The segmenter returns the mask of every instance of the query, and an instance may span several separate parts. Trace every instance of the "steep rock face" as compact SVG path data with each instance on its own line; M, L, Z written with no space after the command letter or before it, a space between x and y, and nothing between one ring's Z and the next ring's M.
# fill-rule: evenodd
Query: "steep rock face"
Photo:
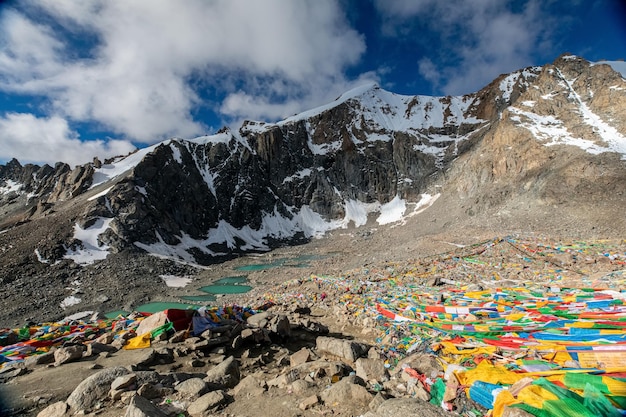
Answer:
M134 245L146 250L197 262L210 262L215 257L243 251L263 249L309 237L314 233L354 221L355 209L363 216L370 206L375 208L397 197L416 202L424 190L459 154L468 150L479 140L489 122L475 117L473 113L489 108L474 96L437 98L399 96L385 91L376 86L369 86L340 96L337 103L270 125L247 121L237 133L225 130L215 136L187 140L174 139L155 146L139 158L130 171L117 177L113 186L89 205L79 226L87 228L98 218L114 218L107 230L99 236L99 242L119 251ZM114 170L114 163L104 165L94 171ZM482 90L482 97L490 94Z
M79 167L72 171L68 165L63 163L57 163L53 169L48 164L41 167L31 164L22 166L15 158L4 166L0 166L0 228L6 227L14 223L26 221L34 216L42 215L49 211L54 203L59 201L68 200L86 191L92 183L93 169L90 165Z
M70 221L75 231L91 231L99 236L91 245L116 252L138 247L146 251L193 262L208 263L221 256L253 250L264 250L354 222L358 226L368 213L397 198L415 203L436 184L442 192L455 193L470 216L514 204L559 206L576 196L581 201L590 196L605 201L624 198L624 165L619 156L626 153L626 99L624 79L608 65L593 65L578 57L562 56L549 66L528 68L501 76L475 94L457 97L400 96L370 85L347 92L332 103L273 124L248 121L237 131L223 130L216 135L187 140L174 138L124 158L88 164L72 169L60 163L53 167L22 166L15 160L0 168L2 228L49 214L61 204L72 202L79 212ZM78 238L65 238L43 245L46 256L55 261L63 256L63 248L85 246ZM108 227L104 230L93 229L104 222Z
M583 59L567 55L559 58L553 64L544 66L530 88L520 93L518 99L502 111L501 116L473 152L461 157L448 174L448 179L461 199L471 201L471 214L492 211L496 213L530 212L539 206L555 216L566 216L569 211L582 211L581 218L585 217L584 211L594 211L607 219L617 215L615 203L623 200L626 195L626 163L623 158L626 153L626 80L607 65L592 65Z

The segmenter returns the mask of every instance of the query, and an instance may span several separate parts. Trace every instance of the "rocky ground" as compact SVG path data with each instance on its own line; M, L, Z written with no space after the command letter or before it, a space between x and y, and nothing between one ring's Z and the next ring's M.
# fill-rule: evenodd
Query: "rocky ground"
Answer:
M320 303L312 309L298 302L288 306L277 306L251 317L243 324L225 321L223 325L198 337L185 337L183 330L162 341L153 342L152 348L136 350L119 350L120 342L107 343L107 335L101 336L90 343L73 343L26 363L18 374L0 387L5 399L6 415L62 416L76 413L105 416L220 415L247 416L272 416L360 415L371 410L378 410L375 415L395 415L399 408L418 411L424 416L441 414L442 410L426 402L429 394L406 374L401 366L392 371L386 367L385 356L368 334L331 318L337 313L331 303ZM430 355L413 355L403 362L425 374L442 372L441 366ZM399 399L418 393L421 399ZM393 396L399 400L386 401Z
M19 327L29 320L33 322L56 321L69 314L84 310L107 311L126 309L150 301L181 301L180 296L201 294L196 289L224 276L239 275L236 267L305 255L317 255L306 267L286 266L248 273L248 280L253 288L249 294L222 296L215 304L261 305L266 299L274 300L277 304L251 322L238 323L226 322L223 331L185 339L179 333L154 342L149 349L125 350L107 338L72 342L54 352L14 368L5 367L0 375L4 415L51 416L78 414L106 416L172 415L291 416L343 415L347 416L446 415L442 409L427 402L430 394L414 375L439 376L443 370L431 354L415 353L400 363L393 362L377 340L381 333L373 320L358 316L340 300L344 290L319 287L310 280L311 275L365 278L387 275L389 269L404 270L424 268L439 254L457 251L499 236L509 235L564 244L579 241L612 241L624 246L624 231L619 221L609 224L600 212L577 222L572 213L554 216L554 207L537 207L527 215L523 208L468 217L463 208L441 199L433 207L405 224L382 227L373 222L364 227L336 230L305 245L282 248L266 254L249 255L201 269L135 253L122 254L89 267L68 267L66 281L59 283L13 276L2 303L2 321L6 327ZM585 263L568 256L549 260L548 266L599 274L625 267L603 263ZM60 298L46 297L46 289L66 285L66 292L94 302L59 309ZM159 276L163 273L191 278L186 288L168 288ZM454 412L468 414L481 408L460 395L454 401ZM502 278L520 278L519 271L512 270ZM32 316L32 303L37 303L40 316ZM577 272L571 275L576 280L582 276Z
M270 299L276 304L241 322L224 320L218 328L197 336L182 332L164 334L155 340L150 348L131 350L121 349L125 339L136 335L126 330L95 336L73 340L15 366L4 367L0 373L4 415L51 416L87 415L110 416L198 416L217 415L244 416L316 416L320 415L369 416L413 415L422 416L448 415L441 408L428 402L431 397L425 378L441 376L444 369L432 353L418 351L406 357L391 356L380 341L380 329L373 316L357 315L342 297L356 289L320 285L311 275L350 276L357 280L376 279L409 270L427 271L438 255L460 250L458 257L472 245L496 237L493 230L476 228L456 229L429 235L426 227L417 232L415 228L383 228L371 226L335 231L325 238L302 246L281 249L269 254L237 259L195 273L190 288L168 289L168 296L150 292L149 300L174 299L218 277L233 274L237 266L304 254L321 256L306 268L284 267L250 273L249 279L254 288L249 294L224 296L217 303L258 307ZM555 266L574 271L571 276L578 280L584 268L586 276L624 269L622 263L600 262L591 258L581 259L565 254L542 263L551 268ZM446 393L456 415L481 415L485 410L469 400L457 386ZM623 239L613 239L616 249L626 254ZM508 278L528 278L512 267ZM545 239L545 234L525 237L526 241ZM455 274L438 278L472 280ZM102 304L103 309L111 308L107 302ZM566 242L579 241L579 236ZM495 255L504 257L502 250Z
M202 268L166 261L138 251L125 251L88 266L79 266L66 259L54 264L40 263L30 247L44 248L61 240L67 228L59 226L59 220L53 215L0 234L0 284L4 292L0 302L0 328L13 328L32 322L56 321L70 314L85 310L100 311L132 310L140 304L158 301L181 301L180 296L202 294L197 289L225 276L238 275L237 266L269 262L278 258L296 258L303 255L317 255L320 259L310 261L307 267L285 267L249 273L248 278L253 287L261 289L268 285L314 274L340 274L346 270L384 261L406 261L451 250L460 245L473 244L493 237L514 234L549 238L555 240L621 238L626 228L619 204L584 207L579 202L573 207L546 205L528 208L532 201L514 201L506 206L469 215L464 204L460 204L453 195L443 195L431 208L401 224L379 226L373 220L366 226L331 231L323 239L314 239L307 244L282 248L269 253L244 256ZM193 280L184 289L168 288L160 275L186 276ZM62 308L61 303L68 296L80 297L81 303ZM36 231L42 228L49 231L44 238Z

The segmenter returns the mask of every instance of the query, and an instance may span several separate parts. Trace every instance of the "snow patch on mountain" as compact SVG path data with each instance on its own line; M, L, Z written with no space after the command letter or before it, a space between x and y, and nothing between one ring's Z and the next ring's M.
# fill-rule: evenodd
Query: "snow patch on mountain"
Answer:
M64 309L79 304L82 300L78 297L74 295L71 295L67 297L60 303L60 307Z
M309 238L320 237L327 232L332 230L349 227L352 222L355 227L361 227L367 223L369 215L373 213L380 213L376 220L380 225L403 221L406 217L415 215L431 206L439 195L433 196L424 193L421 200L415 204L415 208L411 213L406 214L409 203L397 196L388 203L382 204L380 202L366 203L356 200L346 200L344 204L345 214L343 219L333 220L326 220L307 205L302 206L298 211L294 206L288 209L294 214L290 217L285 217L276 210L272 213L264 213L261 226L258 230L246 225L238 229L222 219L215 228L211 229L205 239L195 239L184 233L178 237L179 241L177 245L167 245L159 234L155 231L156 243L148 244L137 242L133 244L154 256L175 260L191 264L197 264L192 251L198 251L211 256L226 256L228 252L217 252L208 248L212 245L225 245L229 250L238 249L244 251L267 251L271 249L267 242L267 238L282 239L289 239L300 233Z
M405 96L386 91L376 86L364 92L357 97L361 112L362 118L357 118L355 124L357 128L366 128L376 131L384 130L389 131L414 131L432 128L442 128L447 125L464 123L477 124L485 121L467 115L469 108L476 104L470 96L435 97L425 96ZM366 126L360 125L362 120Z
M173 275L160 275L159 277L163 280L167 287L174 288L183 288L192 282L192 278L188 277L181 277Z
M385 204L381 205L380 210L380 214L376 221L381 225L383 225L401 221L404 217L407 207L405 200L396 195L391 201Z
M291 182L297 179L302 179L311 175L312 171L312 170L308 168L305 168L298 171L290 176L284 178L282 183L284 184L288 182Z
M101 245L98 241L98 236L108 229L113 218L109 218L99 217L93 225L85 229L81 228L79 224L75 224L74 229L74 239L82 241L81 247L74 249L68 249L64 258L71 259L76 263L80 265L84 265L93 264L95 261L105 259L109 253L109 245Z
M411 217L421 213L431 207L434 202L442 195L439 193L433 195L426 193L421 194L421 199L416 204L412 212L407 217Z
M0 186L0 194L8 194L13 192L18 193L19 193L23 185L19 183L10 179L6 179L4 185Z
M113 187L114 186L111 186L100 192L88 198L88 201L92 201L97 199L102 196L106 195Z
M546 116L537 114L514 107L509 107L509 111L513 114L510 119L518 124L518 125L527 129L533 134L535 138L543 142L545 146L564 145L576 146L591 154L598 154L612 150L609 148L600 146L592 141L585 139L573 137L564 125L562 121L553 116Z
M49 264L50 262L49 260L42 256L38 249L36 248L34 251L38 261L41 263L45 264Z
M363 93L379 87L376 83L367 83L357 87L344 93L332 102L298 114L280 121L275 125L281 126L312 118L328 110L332 109L349 100L361 96ZM266 124L262 130L268 126Z
M442 97L420 96L408 96L396 94L382 89L375 83L369 83L346 92L332 102L293 116L273 124L258 122L246 121L241 129L242 132L261 133L274 126L282 126L302 121L307 122L308 130L312 137L314 132L310 127L309 120L314 119L324 112L332 109L344 103L358 107L361 117L355 118L354 126L359 129L366 128L370 131L397 131L422 130L432 128L441 128L448 125L463 123L477 124L485 121L468 115L469 109L479 104L478 99L471 96L456 96ZM323 154L335 150L342 142L338 141L323 145L308 144L314 154ZM371 136L371 140L390 140L388 135Z
M601 137L604 142L608 144L608 150L622 154L622 159L626 159L626 137L619 132L613 127L604 121L590 109L578 94L573 87L574 80L569 80L564 77L561 72L557 70L557 72L564 82L570 93L570 97L577 103L580 114L586 124L592 127L594 132Z
M179 148L177 146L173 140L169 144L170 148L172 152L172 156L175 161L180 164L183 165L182 155Z
M115 158L110 164L104 164L99 168L95 169L93 177L93 182L90 188L93 188L101 184L111 180L125 173L139 164L147 154L151 153L160 143L152 146L141 149L127 156ZM167 145L170 141L162 142L162 143Z
M312 135L309 135L307 142L308 147L312 154L317 155L324 155L338 151L341 147L342 141L340 140L334 141L329 143L319 144L314 144L312 141Z
M502 99L506 101L506 102L510 102L511 96L515 86L518 82L522 84L526 87L528 87L528 79L536 77L540 71L542 67L531 67L522 70L514 72L508 75L502 79L499 85L499 88L502 92Z

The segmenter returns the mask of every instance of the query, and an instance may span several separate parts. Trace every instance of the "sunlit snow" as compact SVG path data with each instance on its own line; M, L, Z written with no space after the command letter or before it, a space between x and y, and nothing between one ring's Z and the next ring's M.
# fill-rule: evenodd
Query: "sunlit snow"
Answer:
M180 150L172 140L169 145L172 152L173 157L175 161L182 165L183 163L182 156Z
M307 205L303 206L298 210L293 207L289 210L295 214L290 218L286 217L275 211L271 213L264 213L260 228L256 230L247 225L238 229L222 219L215 228L211 229L205 239L195 239L184 233L178 237L179 243L175 245L166 244L159 234L155 233L157 243L149 244L135 242L136 246L154 256L171 259L190 264L197 263L191 251L199 251L210 256L226 255L227 253L214 252L207 247L216 244L223 244L230 250L238 248L244 251L270 251L266 238L288 239L301 232L308 238L320 237L328 231L349 227L352 223L356 228L365 225L370 214L379 213L376 221L380 224L386 224L404 220L404 217L412 216L426 209L438 198L439 194L432 196L428 194L423 194L421 200L415 204L415 209L410 213L406 214L408 203L404 200L397 196L385 205L378 202L366 203L356 200L346 200L344 204L344 219L326 220Z
M329 143L319 144L314 144L311 139L311 137L308 138L307 144L311 152L315 155L324 155L335 152L341 148L342 142L341 140L334 141Z
M86 310L88 311L83 311L72 314L65 317L61 320L59 321L62 323L77 320L83 319L93 315L94 314L94 310Z
M166 286L173 288L182 288L186 286L193 281L192 280L192 279L188 277L181 277L173 275L160 275L160 278L165 282Z
M398 196L397 196L389 202L380 206L380 214L376 221L381 225L383 225L395 222L401 221L406 211L406 201L402 199Z
M511 116L511 120L519 123L519 125L527 129L538 139L544 141L545 146L563 145L561 144L576 146L592 154L598 154L604 152L610 151L610 148L602 147L592 141L573 137L561 121L553 116L544 116L540 115L513 107L509 107L509 111L516 116ZM524 116L523 120L520 116Z
M10 179L6 179L4 185L0 186L0 194L7 194L13 192L19 192L22 186L21 184Z
M283 184L287 182L291 182L295 179L302 179L311 175L312 171L311 169L307 168L295 172L297 173L287 177L283 180Z
M432 195L425 193L421 195L421 199L416 205L412 213L409 214L409 217L416 215L421 213L427 209L439 198L441 194L439 193Z
M109 164L104 164L99 168L95 170L93 177L93 182L90 188L93 188L98 185L113 179L123 174L138 165L144 157L155 149L160 143L152 146L141 149L128 156L124 157L115 158L113 162ZM169 144L169 140L161 143L165 144Z
M113 187L113 186L107 188L101 192L96 194L93 196L88 198L88 201L92 201L95 200L100 197L107 194Z
M78 264L84 265L94 263L95 261L105 259L109 253L108 250L108 245L99 245L98 240L98 236L104 232L108 227L113 218L98 218L92 226L86 229L82 229L77 223L74 228L74 238L82 242L82 247L75 250L69 249L64 257L72 260Z
M66 308L80 303L82 300L74 295L72 295L67 297L60 303L60 307L64 309L66 309Z
M514 87L522 77L527 78L532 77L536 77L538 72L540 71L541 67L531 67L531 68L518 71L512 73L503 78L499 85L499 88L502 92L502 97L505 101L510 102L511 95L513 91Z
M37 258L40 263L42 263L46 264L50 263L50 261L42 256L38 249L35 249L34 251Z
M359 129L367 128L371 133L367 140L388 141L391 136L375 133L384 130L388 132L400 131L404 132L422 130L433 128L441 128L448 125L464 123L477 124L486 121L466 115L470 108L479 104L478 99L470 96L437 97L425 96L408 96L396 94L382 89L376 84L370 83L356 88L343 94L336 100L332 102L290 117L275 124L248 122L241 130L245 132L263 132L273 126L280 126L301 121L306 121L310 139L315 134L309 121L322 113L350 100L355 100L354 105L358 106L360 117L353 122L355 127ZM334 140L329 140L324 144L314 144L309 140L309 147L314 154L323 154L338 149L341 145L341 138Z
M573 81L565 79L559 70L559 74L565 82L570 92L570 94L578 104L579 111L585 123L592 127L595 133L601 137L603 141L607 143L609 150L622 154L622 159L626 159L626 137L619 132L616 129L605 122L589 108L586 104L576 92L572 86Z

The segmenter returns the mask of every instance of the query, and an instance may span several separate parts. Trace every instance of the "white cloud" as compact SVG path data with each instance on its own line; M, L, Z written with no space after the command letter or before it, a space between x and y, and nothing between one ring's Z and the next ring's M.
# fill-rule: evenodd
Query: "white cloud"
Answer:
M0 118L0 160L9 160L14 157L22 163L53 163L59 161L66 162L72 166L89 162L97 155L103 158L127 154L136 148L130 143L122 140L96 141L80 141L76 133L69 128L66 120L57 116L39 118L31 114L17 113L10 113Z
M228 96L225 102L215 106L225 120L241 117L244 112L254 115L280 117L305 109L310 103L325 99L325 95L339 95L350 82L342 75L345 68L358 62L365 50L364 38L349 26L337 2L294 2L289 0L231 1L104 0L77 3L69 0L32 0L20 9L7 9L0 17L0 90L47 97L53 113L71 121L96 122L120 136L146 143L153 143L169 136L187 137L207 132L207 127L192 115L202 96L194 89L196 85L208 86L219 96ZM75 49L77 39L82 40L81 49ZM201 82L191 84L197 76Z
M358 86L372 81L376 82L380 81L378 74L371 72L362 73L356 80L347 80L343 78L329 77L312 77L297 83L285 84L279 87L258 82L250 83L246 91L239 90L226 96L220 108L221 113L232 117L237 124L243 119L249 119L263 121L275 121L335 100L342 93ZM269 92L282 92L284 99L279 102L272 102Z
M483 87L500 74L509 72L525 66L532 61L531 57L540 49L549 47L545 40L550 30L550 21L536 0L530 0L522 4L496 0L475 0L471 1L455 0L446 1L430 0L398 0L391 2L375 0L376 7L385 19L385 33L389 36L395 36L415 27L426 27L428 32L428 55L417 57L419 74L447 94L461 94L473 92Z
M438 87L441 81L441 74L437 68L434 62L428 57L424 57L418 61L418 69L420 74L425 79L433 84L433 86Z
M39 78L44 78L62 70L57 57L63 53L63 44L55 39L51 29L27 19L22 15L11 10L6 10L0 18L0 86L23 82Z

